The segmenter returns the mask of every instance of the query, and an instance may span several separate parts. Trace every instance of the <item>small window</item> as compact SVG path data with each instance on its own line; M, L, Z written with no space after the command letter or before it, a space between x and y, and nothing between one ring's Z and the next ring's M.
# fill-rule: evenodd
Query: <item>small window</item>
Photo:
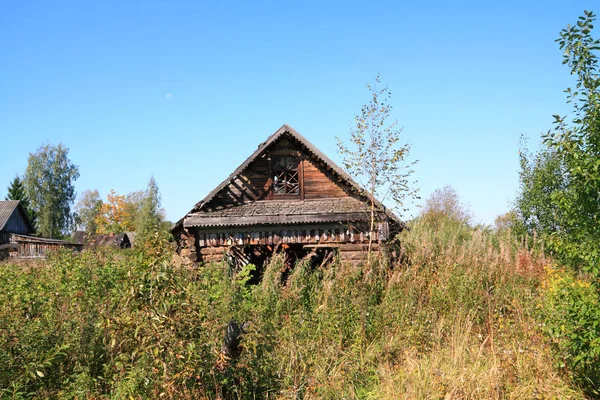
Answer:
M286 195L300 195L299 170L298 171L299 163L299 159L294 156L287 155L279 158L273 167L273 195L277 196Z

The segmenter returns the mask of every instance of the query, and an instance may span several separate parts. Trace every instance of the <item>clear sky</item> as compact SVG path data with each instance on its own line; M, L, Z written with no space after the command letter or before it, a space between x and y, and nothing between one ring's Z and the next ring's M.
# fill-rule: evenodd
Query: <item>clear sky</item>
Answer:
M423 199L447 183L455 188L480 222L492 223L496 216L507 211L518 187L518 136L527 134L535 147L540 134L552 128L552 114L568 113L563 91L572 81L555 40L560 30L598 2L594 1L412 1L342 2L117 1L83 2L0 0L0 137L1 141L0 196L4 198L10 179L25 172L28 155L45 142L69 146L71 160L81 168L76 190L98 189L104 198L111 188L122 194L145 188L151 174L157 180L168 219L176 221L224 179L263 141L286 122L341 165L334 136L348 136L352 119L369 97L365 84L373 81L378 72L393 93L394 116L404 128L405 140L412 143L412 157L419 160L415 175Z

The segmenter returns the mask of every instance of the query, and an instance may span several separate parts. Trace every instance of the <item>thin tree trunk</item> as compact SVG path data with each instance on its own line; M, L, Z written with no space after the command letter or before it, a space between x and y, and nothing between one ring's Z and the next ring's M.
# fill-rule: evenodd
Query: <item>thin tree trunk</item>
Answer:
M369 239L368 252L367 263L370 268L371 264L372 246L373 239L374 217L375 206L374 201L374 177L372 178L371 187L371 194L370 192L371 197L370 200L371 204L370 215L370 222Z

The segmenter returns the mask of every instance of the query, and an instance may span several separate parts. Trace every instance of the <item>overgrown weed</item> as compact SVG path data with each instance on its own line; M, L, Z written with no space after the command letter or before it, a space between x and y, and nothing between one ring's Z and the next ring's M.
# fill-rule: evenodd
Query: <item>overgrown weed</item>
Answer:
M261 284L249 285L252 265L230 276L227 265L212 264L193 269L174 267L169 252L108 251L58 254L43 264L26 267L4 264L0 269L0 332L0 391L5 398L220 398L224 399L285 398L375 399L386 398L582 398L581 394L557 373L536 315L541 281L548 259L522 246L511 237L448 220L436 220L435 229L418 219L400 238L405 263L390 266L385 262L374 262L370 267L349 265L338 260L324 267L312 268L308 262L299 263L283 283L281 277L285 261L278 255L265 267ZM238 360L227 359L221 352L224 330L230 320L247 322Z

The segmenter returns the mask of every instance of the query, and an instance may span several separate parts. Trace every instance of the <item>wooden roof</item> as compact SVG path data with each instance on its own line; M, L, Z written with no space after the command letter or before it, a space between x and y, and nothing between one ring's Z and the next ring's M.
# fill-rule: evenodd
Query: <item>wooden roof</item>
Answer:
M21 234L16 234L12 233L11 236L11 240L15 242L26 242L42 244L57 245L71 246L76 247L81 247L81 243L75 243L59 239L41 238L43 237L32 236Z
M73 239L75 242L86 246L86 248L90 247L94 248L101 247L121 247L124 243L128 243L131 245L132 241L131 238L132 232L125 232L114 234L100 234L90 235L84 231L76 231L73 235Z
M319 199L295 201L281 200L264 200L223 209L204 213L200 212L189 215L184 221L184 227L197 226L245 226L259 224L292 224L316 222L362 221L369 220L369 210L367 204L353 198L332 198L330 199Z
M7 200L5 201L0 201L0 231L4 230L11 216L16 210L20 213L27 226L30 230L30 232L34 232L34 229L29 220L26 213L19 200Z
M269 221L274 218L260 219L259 217L304 215L314 213L316 209L320 213L339 213L339 206L345 207L346 221L350 213L356 217L360 214L365 215L365 204L369 202L362 187L346 172L299 133L289 125L285 124L270 136L232 173L203 199L194 206L190 212L176 223L172 231L176 232L183 227L193 226L199 223L203 226L251 225L260 220L270 223L294 223L313 222L308 220L289 218L285 220ZM204 207L241 174L256 160L278 142L281 138L286 138L304 150L308 156L322 165L339 178L356 199L321 199L317 202L306 200L300 202L280 201L259 201L222 210L202 213ZM406 229L406 224L376 199L376 207L379 213L382 213L402 229ZM343 219L335 218L331 221L338 221ZM329 206L335 206L328 210ZM318 221L324 221L323 217ZM348 209L350 204L352 209Z
M72 240L76 243L85 244L86 241L89 234L85 231L78 230L80 231L75 231L72 235Z

